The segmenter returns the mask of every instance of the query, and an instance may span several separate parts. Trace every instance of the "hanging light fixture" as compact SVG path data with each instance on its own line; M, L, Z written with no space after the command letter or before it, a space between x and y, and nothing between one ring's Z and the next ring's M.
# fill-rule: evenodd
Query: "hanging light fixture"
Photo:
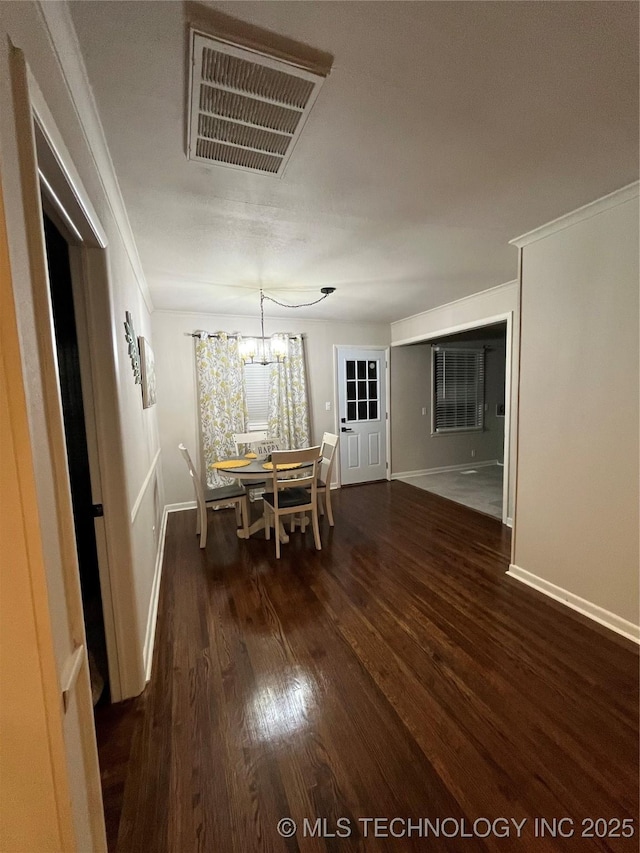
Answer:
M266 365L283 363L288 354L288 336L276 336L267 342L264 331L264 301L268 300L282 307L294 309L314 305L319 303L336 290L332 287L324 287L320 289L323 296L311 302L298 304L291 304L283 303L264 294L263 288L260 289L260 308L261 338L243 338L240 344L240 355L245 364L257 364Z
M266 365L280 361L282 359L274 359L268 358L266 343L264 331L264 294L262 289L260 289L260 309L261 337L257 338L250 337L242 339L239 347L240 355L245 364L259 364Z

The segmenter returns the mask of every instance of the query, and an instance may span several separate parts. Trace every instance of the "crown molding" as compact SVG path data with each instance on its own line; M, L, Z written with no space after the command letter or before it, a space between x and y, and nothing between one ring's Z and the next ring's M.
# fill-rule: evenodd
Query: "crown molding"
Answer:
M91 87L73 23L66 3L36 0L41 18L45 27L71 101L73 105L88 148L91 155L108 204L119 232L141 294L150 313L155 309L142 266L128 216Z
M212 318L212 322L238 320L242 321L247 320L255 321L260 316L255 312L242 314L236 313L228 314L221 311L185 309L155 308L153 315L176 315L196 318L200 324L208 317ZM292 321L306 324L338 326L362 326L381 327L387 330L389 326L388 321L363 320L347 320L331 318L311 318L297 315ZM269 323L288 320L289 315L280 314L276 315L269 315Z
M522 248L530 244L599 214L607 210L638 197L640 190L640 182L636 181L547 223L535 229L509 241L510 245Z

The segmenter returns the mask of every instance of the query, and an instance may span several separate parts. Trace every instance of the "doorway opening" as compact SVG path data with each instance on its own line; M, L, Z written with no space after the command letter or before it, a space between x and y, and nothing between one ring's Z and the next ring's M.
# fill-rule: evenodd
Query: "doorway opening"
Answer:
M91 679L91 688L94 707L100 702L110 703L110 693L107 650L94 519L102 514L102 505L92 503L92 490L80 364L80 358L68 243L50 217L43 211L43 218L56 351L73 512L77 554Z
M394 380L396 387L413 389L403 404L403 393L395 394L415 430L410 465L402 465L398 479L502 520L505 515L506 476L505 455L508 451L506 407L508 337L506 321L453 333L440 335L429 340L394 349L396 360ZM394 409L394 424L401 422L403 413ZM419 401L420 415L413 411ZM401 453L403 442L397 442Z

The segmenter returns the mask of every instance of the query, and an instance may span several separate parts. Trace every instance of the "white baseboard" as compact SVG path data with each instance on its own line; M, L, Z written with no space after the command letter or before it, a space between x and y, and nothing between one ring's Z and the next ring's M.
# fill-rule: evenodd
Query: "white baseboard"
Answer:
M625 619L554 584L515 565L511 564L506 574L575 610L630 640L640 644L640 627Z
M508 528L513 528L513 520L511 517L507 517L505 521L506 526L510 527Z
M143 654L146 682L150 680L151 674L157 617L161 576L164 552L168 514L172 512L177 512L197 508L196 500L172 504L164 506L160 529L150 604L149 609Z
M157 619L160 585L164 552L168 510L165 505L161 521L158 544L148 616L143 654L143 659L146 682L150 681Z
M477 462L471 460L467 463L462 464L410 471L394 473L390 476L392 480L413 478L426 475L455 471L461 471L485 467L494 466L498 464L497 459Z

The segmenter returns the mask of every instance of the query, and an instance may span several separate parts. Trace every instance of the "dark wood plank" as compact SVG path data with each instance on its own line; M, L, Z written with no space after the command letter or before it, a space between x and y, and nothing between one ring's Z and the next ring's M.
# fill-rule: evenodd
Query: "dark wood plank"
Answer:
M635 851L638 846L638 653L633 646L507 577L511 535L498 521L408 485L395 482L351 488L335 495L336 528L322 527L323 551L315 552L310 534L295 533L276 562L272 540L238 541L230 512L213 513L206 552L199 550L191 511L169 517L152 682L138 703L120 714L134 730L128 765L104 739L100 756L105 780L112 760L118 768L110 802L113 814L122 805L117 851L309 851L342 850ZM634 838L581 838L583 818L632 819ZM473 835L474 819L527 819L519 839L512 823L509 838ZM572 819L574 837L539 837L534 820ZM304 819L325 818L328 831L350 827L350 837L304 835ZM406 837L407 823L393 825L404 837L392 838L386 824L364 826L362 818L412 818L412 837ZM444 820L450 837L424 837L424 818ZM278 820L290 816L298 822L298 833L289 839L277 834Z
M125 785L129 769L133 735L136 728L143 718L144 713L145 695L121 703L110 705L99 705L95 710L95 720L101 779L108 849L115 850L118 836Z

